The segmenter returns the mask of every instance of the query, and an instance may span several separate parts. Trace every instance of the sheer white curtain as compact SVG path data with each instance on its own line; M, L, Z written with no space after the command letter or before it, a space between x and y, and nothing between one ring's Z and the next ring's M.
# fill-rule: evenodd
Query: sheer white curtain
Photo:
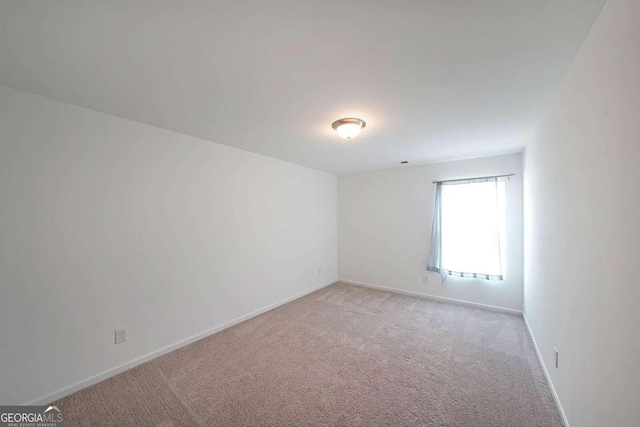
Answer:
M428 270L460 277L472 277L490 280L503 280L504 272L505 202L505 183L494 178L479 180L470 180L438 183L434 213L431 248Z

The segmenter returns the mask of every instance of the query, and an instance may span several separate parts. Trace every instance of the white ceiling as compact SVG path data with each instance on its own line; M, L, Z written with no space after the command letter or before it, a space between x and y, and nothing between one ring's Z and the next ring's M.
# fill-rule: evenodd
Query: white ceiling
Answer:
M337 174L393 167L405 159L413 164L520 151L606 0L516 0L332 1L328 0L128 1L25 1L0 2L0 84L88 108ZM349 142L338 137L330 126L335 119L354 116L364 119L368 124L359 137Z

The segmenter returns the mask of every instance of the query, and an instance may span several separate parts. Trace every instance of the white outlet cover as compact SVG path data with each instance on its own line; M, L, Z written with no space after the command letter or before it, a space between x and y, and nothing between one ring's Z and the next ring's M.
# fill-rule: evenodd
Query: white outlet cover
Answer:
M118 344L126 341L127 339L127 333L126 329L118 329L120 330L115 330L115 344Z

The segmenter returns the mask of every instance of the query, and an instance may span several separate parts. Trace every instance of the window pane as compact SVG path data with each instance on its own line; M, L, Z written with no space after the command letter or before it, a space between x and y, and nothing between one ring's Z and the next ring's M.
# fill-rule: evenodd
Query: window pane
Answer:
M504 204L505 182L487 182L442 186L442 267L447 270L463 273L480 273L490 275L503 275L502 251L505 227L504 214Z

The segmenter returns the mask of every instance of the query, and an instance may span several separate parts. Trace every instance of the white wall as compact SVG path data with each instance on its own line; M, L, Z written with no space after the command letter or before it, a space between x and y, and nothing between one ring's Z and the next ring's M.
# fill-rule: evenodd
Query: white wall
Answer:
M522 178L522 154L516 154L406 167L382 171L338 176L338 230L339 275L341 279L357 282L506 308L521 311L523 302L523 251ZM507 214L506 218L507 234L506 279L500 282L449 277L446 289L441 286L440 275L429 272L429 283L423 283L422 279L428 261L435 186L431 181L438 180L482 176L508 173L517 174L506 184Z
M337 279L337 176L5 88L0 86L0 404L24 404L155 351ZM130 340L114 346L114 329L127 327Z
M610 0L604 8L568 72L526 152L525 159L525 286L526 316L569 422L573 427L638 426L640 422L640 101L640 3L636 0ZM559 370L553 364L553 345L559 349Z

